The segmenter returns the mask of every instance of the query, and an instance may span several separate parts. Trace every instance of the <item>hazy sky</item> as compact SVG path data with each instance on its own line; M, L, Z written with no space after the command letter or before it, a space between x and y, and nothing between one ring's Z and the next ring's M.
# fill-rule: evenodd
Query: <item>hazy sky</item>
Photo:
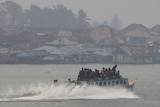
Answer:
M109 23L114 16L117 15L122 22L122 26L125 27L131 23L142 24L147 27L152 27L157 24L160 24L160 0L11 0L18 3L24 8L29 8L31 4L34 4L43 7L41 8L45 7L52 8L52 6L58 4L62 4L68 8L69 9L73 9L71 10L75 13L77 13L78 10L83 9L88 15L92 20L90 21L95 21L95 20L99 22L103 21L107 21ZM8 0L0 0L0 2L3 2Z

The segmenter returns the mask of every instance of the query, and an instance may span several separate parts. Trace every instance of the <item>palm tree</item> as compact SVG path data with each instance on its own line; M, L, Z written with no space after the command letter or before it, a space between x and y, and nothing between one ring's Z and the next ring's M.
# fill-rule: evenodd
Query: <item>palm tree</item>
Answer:
M84 21L85 22L89 20L90 20L87 15L83 10L79 10L78 12L78 16L77 16L80 21Z
M121 24L122 24L117 15L113 17L112 21L110 26L114 29L119 30L121 29Z
M77 18L78 16L78 21L79 23L78 24L80 28L87 28L85 27L89 28L90 26L91 25L87 22L91 19L90 18L89 19L87 15L83 10L79 10L78 13Z

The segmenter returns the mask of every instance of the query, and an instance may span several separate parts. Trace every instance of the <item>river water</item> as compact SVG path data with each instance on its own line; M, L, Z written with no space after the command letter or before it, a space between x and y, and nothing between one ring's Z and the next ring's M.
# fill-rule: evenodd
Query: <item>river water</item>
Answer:
M67 80L68 78L75 79L77 78L77 75L81 67L87 68L91 68L92 70L97 69L112 67L114 65L94 64L83 64L75 65L77 64L68 65L59 64L55 65L0 65L0 107L160 107L160 65L118 65L117 69L120 70L120 74L131 79L135 79L135 87L133 92L129 92L124 89L109 89L92 86L85 86L79 87L80 86L73 87L67 86L62 82ZM56 85L52 84L54 79L58 79L60 84Z

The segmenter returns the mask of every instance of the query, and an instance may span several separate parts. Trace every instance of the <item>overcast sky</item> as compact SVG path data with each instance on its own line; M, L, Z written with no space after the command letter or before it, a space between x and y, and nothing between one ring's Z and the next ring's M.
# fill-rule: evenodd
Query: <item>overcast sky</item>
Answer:
M102 21L106 21L109 23L114 16L117 15L122 22L123 28L132 23L141 24L149 28L152 27L157 24L160 24L160 0L11 0L16 2L19 4L24 8L30 8L30 5L33 4L40 6L43 8L45 7L52 8L52 6L58 4L62 4L68 8L69 9L73 9L71 10L75 13L77 13L78 10L83 9L88 15L92 22L94 21L98 21L98 22ZM0 2L3 2L8 0L0 0Z

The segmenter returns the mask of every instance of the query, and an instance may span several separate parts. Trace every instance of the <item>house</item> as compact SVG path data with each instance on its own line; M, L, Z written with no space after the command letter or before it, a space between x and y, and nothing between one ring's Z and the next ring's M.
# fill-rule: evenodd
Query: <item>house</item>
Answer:
M132 24L128 26L120 31L119 34L122 36L136 37L150 36L151 35L149 29L144 26L141 24Z
M149 54L149 50L139 47L133 47L121 46L117 48L116 53L115 53L113 58L113 62L118 63L133 64L144 64L153 63L153 59L150 53Z
M10 33L8 30L2 27L0 27L0 35L9 35Z
M149 30L149 29L144 26L140 24L132 24L123 29L117 34L119 34L119 38L124 41L124 44L127 45L141 46L145 45L149 37L153 36L152 32L151 34Z
M66 53L61 52L58 47L52 46L42 46L33 50L44 51L46 52L46 55L43 57L42 62L43 63L59 63L63 61L64 61L64 57L62 56Z
M42 63L42 59L43 59L46 54L47 56L47 54L45 50L26 50L28 51L24 51L16 55L17 62L15 63Z
M160 36L160 25L157 25L153 26L150 30L150 32L156 35Z
M44 50L49 54L44 56L46 57L43 58L43 62L46 63L79 63L83 62L85 58L88 53L79 47L77 46L64 46L60 47L50 46L43 46L34 50Z
M69 39L65 38L59 38L50 42L47 42L47 44L51 46L55 46L59 47L60 46L73 46L78 45L78 43L74 41L70 41Z
M104 39L107 39L113 36L114 36L114 30L111 28L107 26L102 25L104 26L99 26L95 28L91 31L90 36L96 43L98 43Z

